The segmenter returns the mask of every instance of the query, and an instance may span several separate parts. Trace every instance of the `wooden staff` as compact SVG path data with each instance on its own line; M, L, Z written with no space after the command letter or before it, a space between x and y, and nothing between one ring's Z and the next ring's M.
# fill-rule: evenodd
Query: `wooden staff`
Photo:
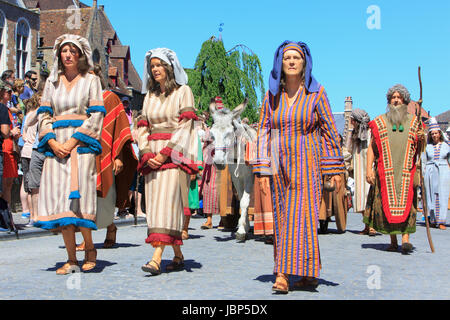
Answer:
M419 171L420 183L422 198L422 203L423 213L425 220L427 235L428 240L432 253L436 252L435 251L431 236L429 223L428 216L428 211L426 198L426 194L424 186L424 181L422 171L422 163L421 159L420 152L418 161L419 165ZM423 126L421 117L422 103L422 89L421 72L421 68L419 65L418 70L418 74L420 89L420 99L417 101L419 108L417 108L416 113L417 119L419 123L419 127L423 130ZM424 142L419 142L418 149L422 152L422 143Z

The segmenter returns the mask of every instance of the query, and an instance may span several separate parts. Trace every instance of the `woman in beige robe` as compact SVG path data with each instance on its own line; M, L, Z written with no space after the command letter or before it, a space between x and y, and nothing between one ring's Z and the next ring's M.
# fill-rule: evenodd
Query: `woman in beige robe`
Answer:
M147 212L148 235L146 242L151 244L155 249L152 259L142 266L142 270L156 275L161 273L160 265L164 248L168 245L173 247L175 256L171 264L166 267L167 271L183 269L184 263L184 258L181 251L183 222L186 214L190 214L188 198L190 175L198 173L198 140L194 127L194 122L197 118L194 107L194 98L191 90L187 85L187 76L173 51L165 48L158 48L150 51L146 54L143 87L143 93L147 92L143 107L143 119L138 124L138 143L140 155L140 161L138 169L145 177L145 197Z

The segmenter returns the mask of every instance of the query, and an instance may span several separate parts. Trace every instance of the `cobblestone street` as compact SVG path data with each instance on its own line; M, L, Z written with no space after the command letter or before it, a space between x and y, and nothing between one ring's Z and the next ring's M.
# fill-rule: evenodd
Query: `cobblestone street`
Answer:
M363 226L359 214L349 213L347 233L337 235L334 222L330 222L330 233L319 237L322 261L322 271L317 289L306 291L292 291L287 295L273 295L271 289L275 277L272 273L273 263L273 248L251 234L250 239L243 243L236 242L232 233L218 230L201 230L200 226L204 219L191 219L190 236L183 247L186 268L182 271L169 273L164 272L165 266L171 261L173 253L171 248L167 248L163 256L161 275L155 276L142 272L140 267L150 259L153 251L151 245L145 244L146 226L142 217L136 226L132 225L132 219L126 224L120 224L117 236L118 243L113 249L103 249L102 245L106 230L99 230L92 234L98 251L97 266L93 271L66 276L55 275L55 270L67 260L62 235L47 235L38 232L17 240L11 235L6 238L6 232L1 232L0 251L2 258L0 265L0 280L2 284L0 299L132 299L205 300L228 299L260 300L273 299L281 300L328 299L411 299L440 300L450 298L448 270L450 264L448 232L435 229L431 230L436 252L432 255L427 241L425 226L418 222L417 232L410 237L415 249L411 255L383 251L389 244L389 237L380 235L373 237L357 235ZM84 257L84 253L77 253L80 264ZM220 218L214 217L214 226L218 224ZM81 240L81 235L77 234L78 244Z

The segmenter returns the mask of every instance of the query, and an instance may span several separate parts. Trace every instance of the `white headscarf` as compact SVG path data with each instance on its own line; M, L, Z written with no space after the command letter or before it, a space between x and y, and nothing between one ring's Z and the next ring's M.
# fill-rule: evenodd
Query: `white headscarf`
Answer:
M54 82L58 80L60 70L58 69L59 65L59 52L61 47L68 43L72 43L73 44L80 49L81 53L85 55L87 58L88 63L91 68L93 68L92 51L89 43L87 39L83 37L78 35L68 34L64 34L56 39L53 49L54 59L53 67L49 77L50 81Z
M148 90L148 82L151 76L150 62L152 58L158 58L164 61L173 67L174 74L176 83L180 85L185 85L188 81L188 77L186 73L182 67L179 61L175 52L167 48L157 48L148 51L145 56L144 69L144 73L142 90L142 94L146 94Z

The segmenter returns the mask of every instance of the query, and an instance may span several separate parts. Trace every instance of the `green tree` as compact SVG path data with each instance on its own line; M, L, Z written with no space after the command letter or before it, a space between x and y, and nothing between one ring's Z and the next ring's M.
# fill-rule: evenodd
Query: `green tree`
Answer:
M244 98L248 97L248 106L241 116L249 118L250 123L257 122L259 117L260 104L257 93L259 89L260 98L263 98L265 93L261 65L258 57L247 47L241 44L234 47L228 51L224 48L223 42L213 37L203 43L195 63L194 69L186 69L189 79L189 84L196 100L197 108L201 111L208 110L211 99L217 96L221 96L225 107L232 109L243 102Z

